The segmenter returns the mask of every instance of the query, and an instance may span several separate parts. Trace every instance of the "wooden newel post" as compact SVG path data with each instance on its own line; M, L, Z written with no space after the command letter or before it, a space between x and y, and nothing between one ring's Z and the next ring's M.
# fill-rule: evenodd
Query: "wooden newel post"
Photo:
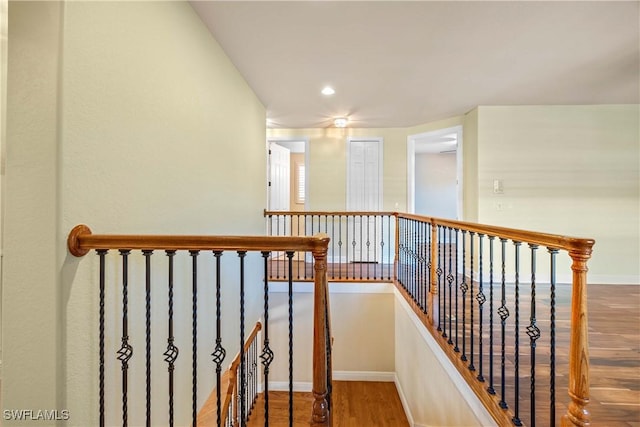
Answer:
M430 284L428 298L428 318L432 325L434 323L434 319L439 319L439 305L436 303L438 295L438 278L437 274L438 264L438 240L437 225L432 218L430 222L431 226L431 241L430 256L431 260L430 277Z
M571 399L566 413L562 418L561 423L562 427L577 426L590 426L590 414L586 407L589 401L589 361L588 338L587 291L587 261L591 257L592 240L588 246L579 250L568 251L572 261L573 280L572 286L571 324L569 356L569 395Z
M313 378L312 393L314 399L312 413L311 426L331 426L328 402L327 371L329 364L326 344L327 342L327 312L326 308L327 300L327 268L328 236L321 234L316 236L324 242L323 246L313 250L315 275L314 283L313 354Z

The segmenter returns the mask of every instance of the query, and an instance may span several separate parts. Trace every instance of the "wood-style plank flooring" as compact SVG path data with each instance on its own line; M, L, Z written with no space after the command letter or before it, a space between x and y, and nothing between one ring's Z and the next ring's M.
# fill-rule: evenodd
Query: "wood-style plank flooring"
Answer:
M394 383L383 382L333 381L333 413L334 427L363 427L368 426L391 427L408 427L409 425ZM269 392L269 425L275 427L283 427L288 426L289 402L288 392ZM309 425L313 399L311 393L305 393L295 392L294 397L293 414L294 426L300 427ZM261 393L252 411L248 427L264 427L264 401Z

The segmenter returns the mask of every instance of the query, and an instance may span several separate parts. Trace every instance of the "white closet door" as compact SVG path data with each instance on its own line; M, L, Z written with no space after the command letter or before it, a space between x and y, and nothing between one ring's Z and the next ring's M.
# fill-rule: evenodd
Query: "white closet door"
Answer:
M351 137L348 141L347 190L347 211L380 211L382 206L382 138L355 139ZM349 221L348 225L350 254L349 255L349 262L379 262L381 253L378 241L381 237L380 223L373 217L357 217Z

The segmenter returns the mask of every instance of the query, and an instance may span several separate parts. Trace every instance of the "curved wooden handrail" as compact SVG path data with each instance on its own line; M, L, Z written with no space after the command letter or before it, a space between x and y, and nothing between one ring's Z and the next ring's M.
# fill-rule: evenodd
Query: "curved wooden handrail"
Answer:
M70 233L67 240L68 248L71 254L78 257L84 256L92 249L133 249L160 250L217 250L266 251L285 250L298 251L320 251L327 249L329 241L329 236L298 237L278 236L200 236L186 235L182 236L176 235L101 235L93 234L87 225L77 225Z
M560 235L529 231L497 226L480 224L440 218L429 217L412 214L400 213L396 213L398 218L402 218L433 223L431 224L461 229L481 234L499 237L525 243L529 243L556 249L562 249L571 252L577 252L585 254L591 254L592 248L595 242L593 239L571 237Z
M249 336L246 340L245 345L244 343L243 353L247 353L250 347L258 333L262 328L261 322L257 322ZM235 371L238 367L240 363L240 353L238 353L233 360L229 368L230 370Z

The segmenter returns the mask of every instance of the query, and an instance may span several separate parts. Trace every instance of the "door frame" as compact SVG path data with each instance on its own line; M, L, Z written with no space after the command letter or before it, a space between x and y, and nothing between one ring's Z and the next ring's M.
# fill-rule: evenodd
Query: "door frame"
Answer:
M293 143L301 141L304 142L305 175L305 204L304 202L305 211L309 210L309 193L308 189L309 177L309 137L266 137L266 148L265 152L267 165L266 170L266 180L267 184L266 191L266 202L267 210L270 205L270 189L268 185L270 177L269 149L271 143Z
M444 128L412 135L407 136L407 211L413 215L415 212L415 142L417 138L437 138L448 134L455 133L457 138L456 157L456 177L457 183L456 187L457 197L456 220L463 220L463 140L463 125L457 125L452 127Z

